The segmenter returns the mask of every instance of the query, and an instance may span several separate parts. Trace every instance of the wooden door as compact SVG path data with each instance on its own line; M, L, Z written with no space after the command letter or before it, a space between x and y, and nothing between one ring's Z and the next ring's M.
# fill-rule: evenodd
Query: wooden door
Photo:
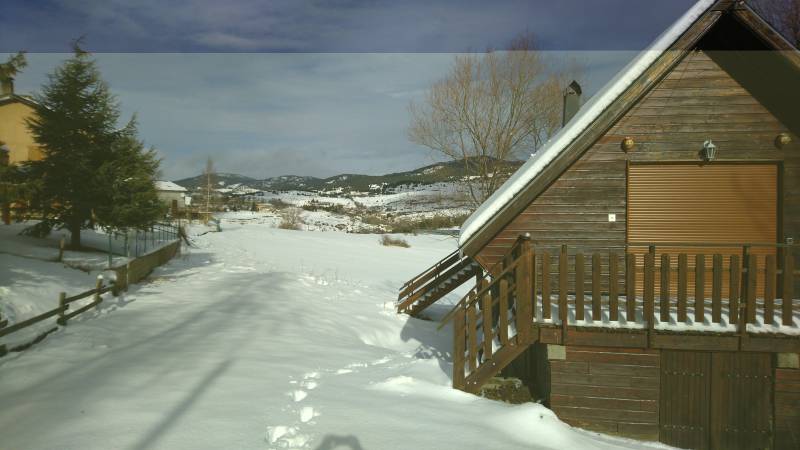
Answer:
M772 355L763 353L719 352L713 354L711 384L712 388L711 403L711 448L737 450L768 449L772 448L772 413L773 409L772 398L773 385L772 364Z
M659 418L660 425L659 434L660 441L680 448L710 450L742 450L771 449L773 444L773 372L772 355L765 353L669 351L665 350L661 354L661 384Z
M659 419L660 425L659 434L661 442L680 448L704 450L709 448L709 421L711 360L710 353L682 351L666 351L661 352L661 386Z

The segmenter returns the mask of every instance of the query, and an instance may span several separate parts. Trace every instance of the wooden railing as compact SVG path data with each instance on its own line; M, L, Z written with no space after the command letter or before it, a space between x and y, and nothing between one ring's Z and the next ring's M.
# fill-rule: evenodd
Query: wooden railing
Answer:
M65 326L70 319L99 305L102 301L101 295L113 290L115 287L113 283L107 286L103 286L103 279L101 276L97 278L95 288L68 298L64 292L59 293L58 307L36 316L8 326L8 320L0 318L0 338L26 328L50 318L58 316L56 322L58 325ZM90 297L94 296L93 301L85 305L74 311L68 313L71 303ZM9 351L4 344L0 344L0 356L4 356ZM36 341L58 328L52 328L33 340ZM21 347L28 347L24 343ZM12 347L11 351L16 351Z
M445 317L440 328L451 319L454 323L453 386L469 392L477 392L484 381L497 373L523 351L529 343L533 316L531 289L519 288L523 286L532 286L533 253L528 239L519 239L494 271L491 281L484 277L479 280L477 284Z
M659 243L629 244L623 254L612 251L584 253L562 246L552 255L552 248L535 248L524 237L503 261L490 280L482 279L444 318L441 326L452 320L454 325L453 387L475 392L485 380L497 373L532 342L531 334L535 326L578 327L628 328L679 333L688 331L745 334L752 332L797 334L800 318L800 304L794 299L798 282L795 259L800 253L790 244L705 244ZM674 249L684 250L676 254L668 253Z

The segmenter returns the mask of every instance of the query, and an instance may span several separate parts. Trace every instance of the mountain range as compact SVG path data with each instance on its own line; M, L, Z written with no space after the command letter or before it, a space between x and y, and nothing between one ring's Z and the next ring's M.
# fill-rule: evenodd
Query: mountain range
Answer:
M364 192L384 188L391 188L403 185L424 185L445 182L463 181L467 175L463 161L448 161L425 166L411 171L393 173L381 175L344 174L326 178L320 178L307 176L287 175L262 179L258 179L237 174L220 172L213 175L218 188L237 184L259 189L274 191L338 191L349 192L353 191ZM206 176L202 174L196 176L173 181L191 191L206 184ZM503 171L509 175L524 163L521 161L502 161Z

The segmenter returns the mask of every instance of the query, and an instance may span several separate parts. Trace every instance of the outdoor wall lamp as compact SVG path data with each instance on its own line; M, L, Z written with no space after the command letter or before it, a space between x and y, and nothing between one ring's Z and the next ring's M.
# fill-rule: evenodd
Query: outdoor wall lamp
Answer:
M627 136L622 140L621 145L622 149L626 152L632 151L635 146L635 141L632 137L628 136Z
M787 133L781 133L777 136L776 141L776 146L780 148L784 148L784 147L789 145L792 141L792 140L791 136Z
M701 155L704 160L709 162L714 160L716 157L717 148L715 144L710 140L706 140L703 145L703 149Z

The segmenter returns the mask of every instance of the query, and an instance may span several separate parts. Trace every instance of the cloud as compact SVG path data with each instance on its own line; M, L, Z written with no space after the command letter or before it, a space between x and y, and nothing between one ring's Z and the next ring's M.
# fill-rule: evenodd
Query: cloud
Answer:
M301 1L287 0L173 0L142 0L132 3L127 0L49 0L47 9L26 0L5 0L3 15L0 19L0 50L11 51L20 48L36 51L63 50L69 39L85 34L93 50L110 52L119 51L167 52L180 51L401 52L449 52L501 47L520 32L531 31L548 49L640 49L692 4L694 0L672 0L668 2L637 2L629 0L606 0L602 2L588 2L584 0L501 0L490 2L474 0L447 1L409 0L404 1L376 0Z

